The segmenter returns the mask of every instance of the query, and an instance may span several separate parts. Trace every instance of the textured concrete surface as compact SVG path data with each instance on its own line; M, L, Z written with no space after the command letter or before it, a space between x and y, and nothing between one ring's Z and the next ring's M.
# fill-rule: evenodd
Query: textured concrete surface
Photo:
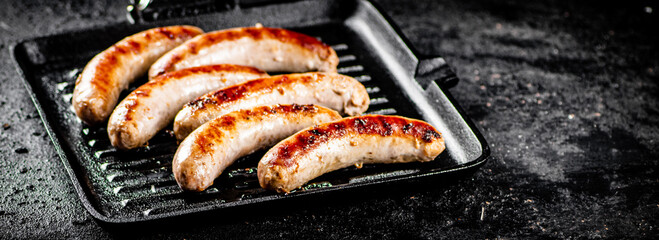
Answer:
M0 11L0 181L0 238L179 238L264 239L285 237L342 239L347 238L376 239L417 238L421 239L490 238L657 238L659 223L659 34L658 7L648 1L626 1L617 3L540 1L413 1L377 0L421 53L444 56L462 81L450 91L485 135L492 150L490 161L471 177L433 188L411 189L393 189L389 192L373 192L372 196L355 199L331 199L321 204L308 203L276 209L261 209L257 212L232 212L219 216L160 222L156 224L117 227L99 224L83 208L30 100L11 59L10 46L18 40L125 21L125 3L121 1L79 1L39 2L13 0L4 2Z

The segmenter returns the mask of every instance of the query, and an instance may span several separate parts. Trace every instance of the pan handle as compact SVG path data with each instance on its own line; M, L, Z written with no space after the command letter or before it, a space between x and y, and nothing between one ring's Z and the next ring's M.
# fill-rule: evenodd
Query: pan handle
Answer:
M127 18L130 23L134 23L151 22L159 20L177 18L215 12L227 11L235 8L239 0L196 0L192 1L182 0L130 0L129 4L127 7Z
M439 87L447 89L456 86L459 80L453 70L449 67L444 58L437 56L425 56L420 58L416 71L415 76L416 81L425 89L431 84L429 83L435 82Z
M130 23L150 22L165 19L177 18L215 12L226 11L241 8L246 8L264 5L299 1L301 0L191 0L130 0L127 10L127 18Z

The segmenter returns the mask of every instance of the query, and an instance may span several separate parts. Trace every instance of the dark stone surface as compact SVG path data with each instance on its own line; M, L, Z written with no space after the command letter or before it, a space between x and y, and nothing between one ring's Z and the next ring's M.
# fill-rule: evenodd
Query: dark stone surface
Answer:
M125 21L125 3L121 1L79 1L41 2L6 0L0 9L0 126L0 184L0 238L196 238L327 238L332 239L355 238L377 239L408 238L432 239L479 238L657 238L659 234L659 64L658 6L647 1L620 1L616 3L541 1L474 1L470 0L426 1L378 1L421 53L444 56L462 81L450 91L485 135L492 150L490 161L469 178L450 181L443 185L407 189L404 184L384 191L367 190L368 197L350 198L330 198L320 203L305 203L294 206L261 207L256 211L245 209L216 216L191 217L145 225L113 226L97 223L83 208L16 71L9 49L17 40Z

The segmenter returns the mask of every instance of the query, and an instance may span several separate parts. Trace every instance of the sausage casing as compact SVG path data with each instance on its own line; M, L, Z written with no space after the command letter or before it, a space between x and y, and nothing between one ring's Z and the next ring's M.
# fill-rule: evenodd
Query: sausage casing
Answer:
M353 165L376 163L400 163L416 161L426 162L434 160L445 148L444 140L434 127L423 121L396 116L370 115L346 118L316 126L307 128L283 140L269 150L258 163L258 177L260 185L266 189L282 192L288 192L301 186L311 180L326 173Z

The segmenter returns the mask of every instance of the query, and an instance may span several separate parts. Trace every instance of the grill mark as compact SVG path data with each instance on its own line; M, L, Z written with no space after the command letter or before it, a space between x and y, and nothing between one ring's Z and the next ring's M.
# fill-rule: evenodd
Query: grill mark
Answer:
M403 125L403 129L404 133L408 133L408 132L414 125L413 123L410 123L406 124L404 127Z
M201 134L197 135L195 139L195 145L199 147L199 149L202 153L206 153L211 152L215 142L221 145L220 141L224 135L221 129L233 128L236 123L236 119L232 116L228 115L223 117L218 121L213 121L211 127L212 131L205 131Z
M239 98L245 95L248 90L249 90L248 86L241 85L231 89L215 92L217 93L212 94L213 98L219 101L224 102L229 102L234 101Z
M125 54L129 51L126 48L118 45L113 45L110 51L111 52L115 52L119 54Z
M91 84L97 89L99 94L107 93L109 89L114 86L114 76L116 70L114 66L118 64L118 59L116 54L114 54L117 48L112 48L112 50L106 54L104 53L100 57L98 62L96 65L92 75L90 75L83 73L84 78L91 78Z
M178 52L173 52L172 56L171 54L171 59L161 70L156 73L156 75L161 75L167 72L173 71L171 70L174 69L174 65L182 60L183 56L182 55L177 53Z
M281 105L283 104L274 105L277 107L272 108L270 108L276 112L281 112L289 114L294 113L299 114L303 114L307 115L308 114L317 113L319 109L315 105L311 104L304 105L296 104L287 104Z
M149 97L152 89L150 88L143 88L141 89L135 90L133 93L134 96L139 98L140 97ZM151 84L154 85L156 84Z
M191 37L198 35L203 32L202 31L202 30L197 28L193 28L182 26L184 27L179 27L179 28L183 34L184 35Z
M135 99L127 99L125 106L125 110L124 119L127 121L131 121L133 118L134 113L134 109L139 105L139 101L138 101Z
M174 39L175 38L175 34L173 32L166 28L157 28L156 31L157 33L161 34L166 37L170 39Z
M147 88L139 89L138 87L138 90L136 90L126 97L125 102L123 106L125 109L124 119L127 121L131 121L133 118L135 113L135 109L141 104L140 98L145 97L149 97L151 92L151 88Z
M328 58L331 52L329 46L315 38L299 33L282 29L274 29L270 28L269 31L275 38L280 40L284 42L295 44L307 49L318 54L323 59Z
M411 137L429 143L441 138L441 135L430 125L422 121L394 116L376 115L367 115L359 117L348 118L326 124L324 124L296 134L294 138L290 138L280 143L272 156L274 160L268 163L273 166L281 166L289 168L297 164L296 160L298 155L303 155L322 145L332 139L338 139L346 135L378 135L384 137Z
M127 48L126 51L131 51L135 54L140 54L140 52L144 49L144 45L146 44L142 44L134 40L127 40L125 43L117 47L120 48Z
M188 49L191 54L193 54L193 55L198 53L198 51L197 44L195 42L191 42L187 44Z

